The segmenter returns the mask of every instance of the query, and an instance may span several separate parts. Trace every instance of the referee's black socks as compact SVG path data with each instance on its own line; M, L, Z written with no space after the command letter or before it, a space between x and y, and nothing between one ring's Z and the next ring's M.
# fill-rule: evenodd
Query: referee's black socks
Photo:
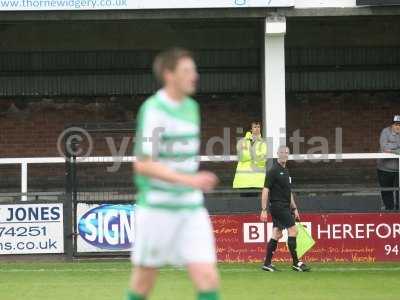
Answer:
M293 265L297 265L299 261L296 250L297 246L296 237L288 237L288 247L293 260Z
M270 265L272 260L273 255L277 248L278 243L277 240L271 238L267 246L267 252L264 264L266 266Z

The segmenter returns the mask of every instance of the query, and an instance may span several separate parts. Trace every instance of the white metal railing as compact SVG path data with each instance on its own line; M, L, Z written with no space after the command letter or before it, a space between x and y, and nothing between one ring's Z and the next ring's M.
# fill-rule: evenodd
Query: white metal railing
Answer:
M399 164L399 172L400 170L400 156L398 155L387 153L345 153L341 154L296 154L288 156L290 160L322 160L359 160L382 159L397 159ZM65 163L65 157L32 157L30 158L0 158L0 165L12 165L19 164L21 167L21 201L27 201L28 183L28 164L57 164ZM112 156L91 156L89 157L77 157L76 162L81 163L116 162L131 162L135 161L135 156L129 156L120 157ZM205 162L232 162L237 161L237 155L218 155L216 156L200 156L200 161ZM399 177L399 188L400 186L400 175Z

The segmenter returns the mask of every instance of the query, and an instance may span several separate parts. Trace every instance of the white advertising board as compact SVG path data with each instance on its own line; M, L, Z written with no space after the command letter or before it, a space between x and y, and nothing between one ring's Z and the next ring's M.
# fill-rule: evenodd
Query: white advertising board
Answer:
M27 204L5 205L0 205L0 255L9 254L37 254L64 253L63 214L63 207L61 203L56 204Z
M295 0L172 0L168 1L162 0L0 0L0 11L22 11L45 10L128 10L151 9L166 9L223 8L263 7L290 7L294 5Z

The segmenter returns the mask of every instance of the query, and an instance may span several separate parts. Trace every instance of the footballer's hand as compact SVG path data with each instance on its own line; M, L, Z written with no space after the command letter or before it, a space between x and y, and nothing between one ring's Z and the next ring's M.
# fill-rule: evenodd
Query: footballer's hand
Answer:
M260 221L263 222L267 222L268 218L268 214L266 210L262 210L260 216Z
M209 192L213 190L215 188L219 181L217 177L214 173L206 171L201 171L196 174L197 175L190 176L188 181L188 185L196 189L200 189L204 192Z

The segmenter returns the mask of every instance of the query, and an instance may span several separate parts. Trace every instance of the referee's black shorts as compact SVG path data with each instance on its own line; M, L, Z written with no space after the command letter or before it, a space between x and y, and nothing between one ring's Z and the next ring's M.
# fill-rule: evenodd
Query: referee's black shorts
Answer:
M295 220L290 210L290 208L286 208L278 207L272 205L270 208L270 212L272 217L273 225L274 228L277 228L281 230L289 228L293 226L295 226Z

